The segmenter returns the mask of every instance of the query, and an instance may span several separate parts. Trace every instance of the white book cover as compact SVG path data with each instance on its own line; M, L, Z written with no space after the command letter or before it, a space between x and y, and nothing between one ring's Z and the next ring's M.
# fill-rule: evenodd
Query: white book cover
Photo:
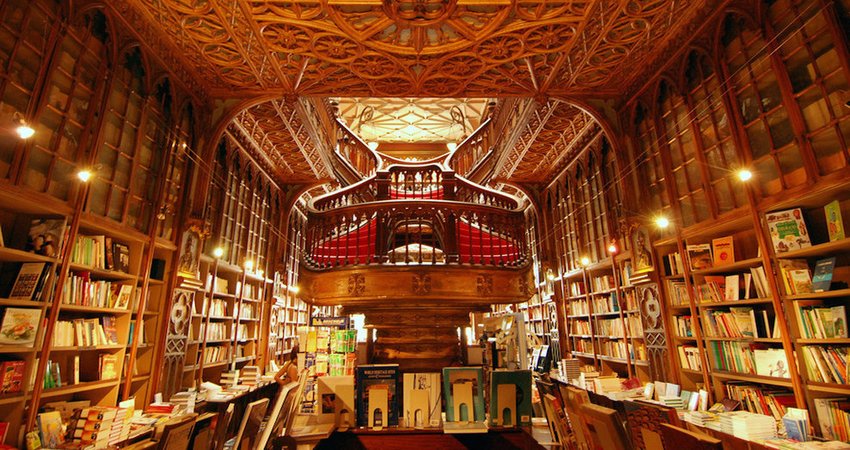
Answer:
M414 412L410 410L412 403L412 391L415 389L429 391L428 400L430 411L428 412L427 419L422 421L422 426L427 427L440 427L442 411L441 406L441 384L440 373L405 373L403 376L403 397L402 404L404 421L408 427L414 428L416 423Z
M730 301L740 300L740 277L737 275L731 275L726 277L725 290L725 300Z

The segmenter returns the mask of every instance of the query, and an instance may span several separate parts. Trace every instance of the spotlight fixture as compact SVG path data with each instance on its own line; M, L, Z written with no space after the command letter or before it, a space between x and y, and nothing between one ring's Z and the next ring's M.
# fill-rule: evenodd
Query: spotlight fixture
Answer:
M661 229L665 229L670 226L670 222L668 218L664 216L660 216L654 219L654 221L656 226Z
M18 135L21 139L28 139L34 135L35 131L27 122L24 117L20 113L16 112L14 115L14 119L17 121L18 125L15 130Z
M616 241L611 241L608 246L607 250L609 254L614 255L618 253L618 247L616 243Z
M751 180L753 176L753 174L750 170L746 169L740 169L737 173L737 177L738 177L740 181L745 182Z
M85 182L83 183L88 182L91 178L93 174L93 172L89 169L81 169L81 170L77 172L77 176L80 181Z
M585 256L584 256L580 258L580 264L584 267L585 267L589 266L591 261L590 261L589 257Z
M556 278L553 271L551 269L547 269L546 272L546 279L551 282L552 280L553 282Z
M249 259L244 262L244 267L246 271L252 271L254 267L254 263L253 261Z
M224 249L221 247L217 247L213 249L213 256L216 258L220 258L222 257L224 253Z

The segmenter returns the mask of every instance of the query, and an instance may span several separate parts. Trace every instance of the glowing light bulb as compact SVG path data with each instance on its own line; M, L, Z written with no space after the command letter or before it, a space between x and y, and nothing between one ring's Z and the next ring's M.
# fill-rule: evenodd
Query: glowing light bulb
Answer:
M252 271L254 267L254 262L251 260L246 260L244 263L244 267L246 271Z
M655 219L655 223L658 228L664 229L670 226L670 222L668 218L663 216L660 216Z
M580 263L581 265L585 267L588 267L586 266L590 265L590 259L586 256L582 257L581 256Z
M24 122L20 122L22 123L16 128L16 132L21 139L27 139L33 136L35 132L35 130Z
M91 179L92 175L93 175L91 171L87 169L82 169L84 170L80 170L77 174L77 177L83 182L87 182Z
M742 169L737 172L737 175L740 181L744 182L748 181L753 178L753 174L750 170L746 169Z
M611 242L608 246L607 249L608 253L613 255L614 254L618 253L618 248L616 243L615 242Z
M221 247L217 247L213 249L213 256L216 258L220 258L222 257L224 253L224 249Z

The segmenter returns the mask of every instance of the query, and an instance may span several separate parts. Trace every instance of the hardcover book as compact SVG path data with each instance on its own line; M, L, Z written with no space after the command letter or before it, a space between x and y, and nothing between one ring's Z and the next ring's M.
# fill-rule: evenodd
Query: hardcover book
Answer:
M10 307L5 309L2 322L0 326L0 344L10 344L26 346L34 344L36 334L41 316L41 310L28 308L14 308Z
M735 262L734 247L734 241L732 236L724 236L726 237L717 238L712 240L713 254L713 260L714 266L721 266L730 264Z
M766 219L773 244L775 253L777 254L812 246L811 242L800 207L790 210L771 212L766 214Z
M16 279L9 295L10 299L30 300L34 299L34 297L42 280L46 275L46 271L50 266L46 263L31 262L22 264Z
M500 425L505 426L531 426L531 372L527 370L513 370L501 369L490 372L490 420L489 425L494 426ZM499 385L512 385L515 390L515 404L508 404L505 400L500 398L500 390ZM510 422L506 417L508 408L514 412L516 418L516 422ZM497 423L496 418L502 419Z
M63 423L60 412L56 411L40 413L37 418L39 431L42 444L45 448L57 448L64 442Z
M833 276L833 271L835 266L836 258L832 256L831 258L821 259L816 262L813 276L812 277L812 288L813 292L824 292L830 290L831 283Z
M835 200L824 206L827 229L830 242L845 239L845 234L843 226L842 214L841 212L839 200Z
M713 263L711 244L692 244L687 246L688 258L690 266L692 270L701 270L711 268Z
M28 240L25 249L30 252L49 257L54 258L58 256L60 251L65 232L65 227L66 221L64 217L57 219L36 219L31 222L28 234Z
M114 270L126 273L129 273L129 263L130 259L129 252L129 248L126 244L114 242L112 246L112 250L114 262Z
M483 369L480 367L448 367L443 369L443 389L446 407L446 422L467 421L483 422L485 419L484 402L483 379ZM472 383L472 388L473 404L458 409L462 411L465 409L468 413L465 417L457 417L455 413L454 402L454 384Z
M0 366L0 384L0 392L5 393L15 393L21 391L24 374L25 361L4 361Z
M399 374L399 366L395 364L375 364L371 365L360 365L355 368L355 381L356 389L355 404L357 419L357 426L366 427L369 422L369 391L374 388L381 392L386 391L387 399L387 411L380 413L376 411L375 415L380 414L380 417L375 416L374 423L379 423L383 426L397 426L398 422Z
M808 293L812 293L812 280L811 275L808 269L797 269L795 270L790 270L789 274L792 286L792 291L795 295Z
M770 349L757 349L753 350L753 356L757 375L784 378L789 378L788 367L788 363L784 349L778 348Z

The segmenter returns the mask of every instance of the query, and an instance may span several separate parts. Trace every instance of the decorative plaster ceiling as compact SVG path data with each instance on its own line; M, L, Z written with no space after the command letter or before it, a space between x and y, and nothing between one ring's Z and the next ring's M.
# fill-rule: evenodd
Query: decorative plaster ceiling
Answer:
M321 96L434 97L552 96L590 94L594 96L618 94L677 47L701 18L719 4L719 0L268 0L112 0L109 4L166 60L178 60L199 79L206 92L214 97L253 96L271 93Z
M408 98L334 98L338 105L338 115L352 131L359 135L365 142L394 143L457 143L461 141L479 126L489 101L488 99Z

